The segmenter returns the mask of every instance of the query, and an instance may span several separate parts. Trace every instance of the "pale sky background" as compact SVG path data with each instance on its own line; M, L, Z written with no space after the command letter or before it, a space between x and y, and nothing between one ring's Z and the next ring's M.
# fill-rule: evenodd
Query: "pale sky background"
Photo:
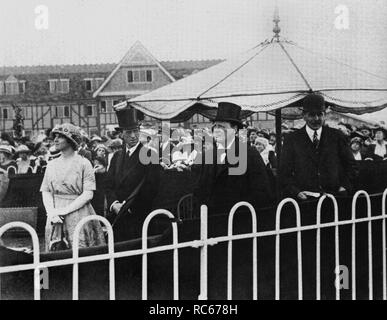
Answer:
M274 5L278 3L281 22L282 36L312 50L380 75L387 76L387 0L191 0L11 0L0 0L0 66L58 64L117 63L136 40L140 40L158 60L181 60L226 58L250 48L272 36ZM35 25L36 14L34 9L39 5L46 5L49 11L49 30L36 30ZM340 5L347 5L349 12L349 28L345 30L335 29L335 8Z

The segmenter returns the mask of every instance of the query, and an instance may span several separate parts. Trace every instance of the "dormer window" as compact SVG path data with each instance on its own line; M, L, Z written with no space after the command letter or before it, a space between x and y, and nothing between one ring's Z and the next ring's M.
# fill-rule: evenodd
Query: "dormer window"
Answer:
M153 81L153 71L148 69L149 70L144 69L140 69L138 70L128 70L127 75L127 79L128 83L148 83Z
M50 93L69 93L69 79L49 79L49 87Z

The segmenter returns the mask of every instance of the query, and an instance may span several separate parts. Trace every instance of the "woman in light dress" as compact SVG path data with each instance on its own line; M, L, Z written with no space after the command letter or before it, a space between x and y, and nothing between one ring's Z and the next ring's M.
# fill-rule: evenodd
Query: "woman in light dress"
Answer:
M45 234L46 246L46 250L49 251L49 246L53 233L53 229L60 224L64 231L65 236L71 248L72 247L75 227L81 219L90 215L95 215L95 212L90 203L93 197L93 193L96 188L94 172L92 167L89 161L78 154L76 151L81 138L79 128L71 124L66 123L55 127L52 132L55 136L54 141L55 147L62 153L59 157L48 162L41 188L43 201L47 214L47 220ZM106 244L101 225L98 220L92 220L85 224L80 233L79 247L88 247Z

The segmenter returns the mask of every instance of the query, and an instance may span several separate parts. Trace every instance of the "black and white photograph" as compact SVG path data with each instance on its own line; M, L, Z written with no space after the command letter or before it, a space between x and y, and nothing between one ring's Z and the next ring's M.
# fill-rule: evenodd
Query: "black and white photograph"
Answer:
M150 301L136 306L146 319L161 315L166 319L212 317L244 318L246 301L263 300L387 300L386 212L387 192L387 1L380 0L78 0L3 0L0 9L0 300L101 300Z

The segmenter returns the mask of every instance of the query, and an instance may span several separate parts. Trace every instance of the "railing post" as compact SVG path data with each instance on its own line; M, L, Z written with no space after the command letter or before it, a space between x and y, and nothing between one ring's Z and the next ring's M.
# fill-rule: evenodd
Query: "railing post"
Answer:
M303 295L302 267L302 252L301 233L300 229L301 225L300 210L298 203L294 199L290 198L284 198L279 204L276 211L276 242L275 273L275 299L278 300L280 299L280 245L280 221L281 217L282 209L285 204L289 202L293 204L296 210L296 225L298 229L297 232L297 245L298 267L298 299L302 301Z
M367 202L367 217L371 218L371 203L369 194L363 190L359 190L354 194L352 201L352 299L356 301L356 228L355 224L356 220L356 206L357 200L360 195L365 195ZM373 281L372 258L372 221L369 218L368 222L368 266L369 270L368 274L369 288L369 299L372 300L373 298Z
M202 205L200 210L201 214L201 229L200 227L201 240L203 244L200 250L200 294L198 298L200 300L208 300L208 242L207 244L208 236L208 208L206 205Z
M29 224L22 222L10 222L0 228L0 239L4 233L10 229L15 228L22 228L28 231L31 236L32 240L33 259L34 271L34 300L40 300L40 268L44 266L40 266L40 253L39 240L35 230Z
M165 215L171 219L175 219L173 214L167 210L163 209L158 209L151 212L146 218L143 225L142 232L142 248L143 252L142 257L142 299L147 301L147 251L147 245L148 229L150 221L157 215ZM177 225L176 221L172 221L173 237L173 243L174 247L173 252L173 261L174 295L174 300L179 300L179 275L178 268L179 270L178 259L178 247L177 249L178 241L178 236Z
M383 272L383 300L387 300L387 292L386 285L387 287L386 280L387 282L386 269L386 205L387 193L387 189L385 189L383 193L382 200L382 218L383 216L382 223L382 256L383 266L382 264Z
M79 251L79 239L80 231L84 224L90 221L95 220L102 222L107 228L108 236L108 252L110 256L109 261L109 296L110 300L115 300L115 274L114 251L114 237L112 227L109 221L105 218L101 216L95 215L90 215L85 217L79 221L74 231L73 240L73 258L74 262L73 267L73 300L79 300L79 271L78 267Z
M335 271L339 265L339 235L338 230L339 232L338 225L338 206L336 198L330 194L325 194L318 200L317 210L316 225L317 229L316 242L316 299L319 300L321 299L321 210L323 202L328 198L332 200L334 207L335 236ZM336 282L336 300L340 300L340 293L338 284Z
M228 239L229 237L228 246L228 253L227 288L227 296L228 300L232 300L232 248L233 224L233 220L236 210L241 207L244 206L248 207L250 211L252 220L252 232L255 234L257 231L257 222L255 209L253 207L250 203L242 201L235 204L232 208L229 215L228 224ZM258 293L257 286L257 239L254 234L253 241L253 300L257 300Z

